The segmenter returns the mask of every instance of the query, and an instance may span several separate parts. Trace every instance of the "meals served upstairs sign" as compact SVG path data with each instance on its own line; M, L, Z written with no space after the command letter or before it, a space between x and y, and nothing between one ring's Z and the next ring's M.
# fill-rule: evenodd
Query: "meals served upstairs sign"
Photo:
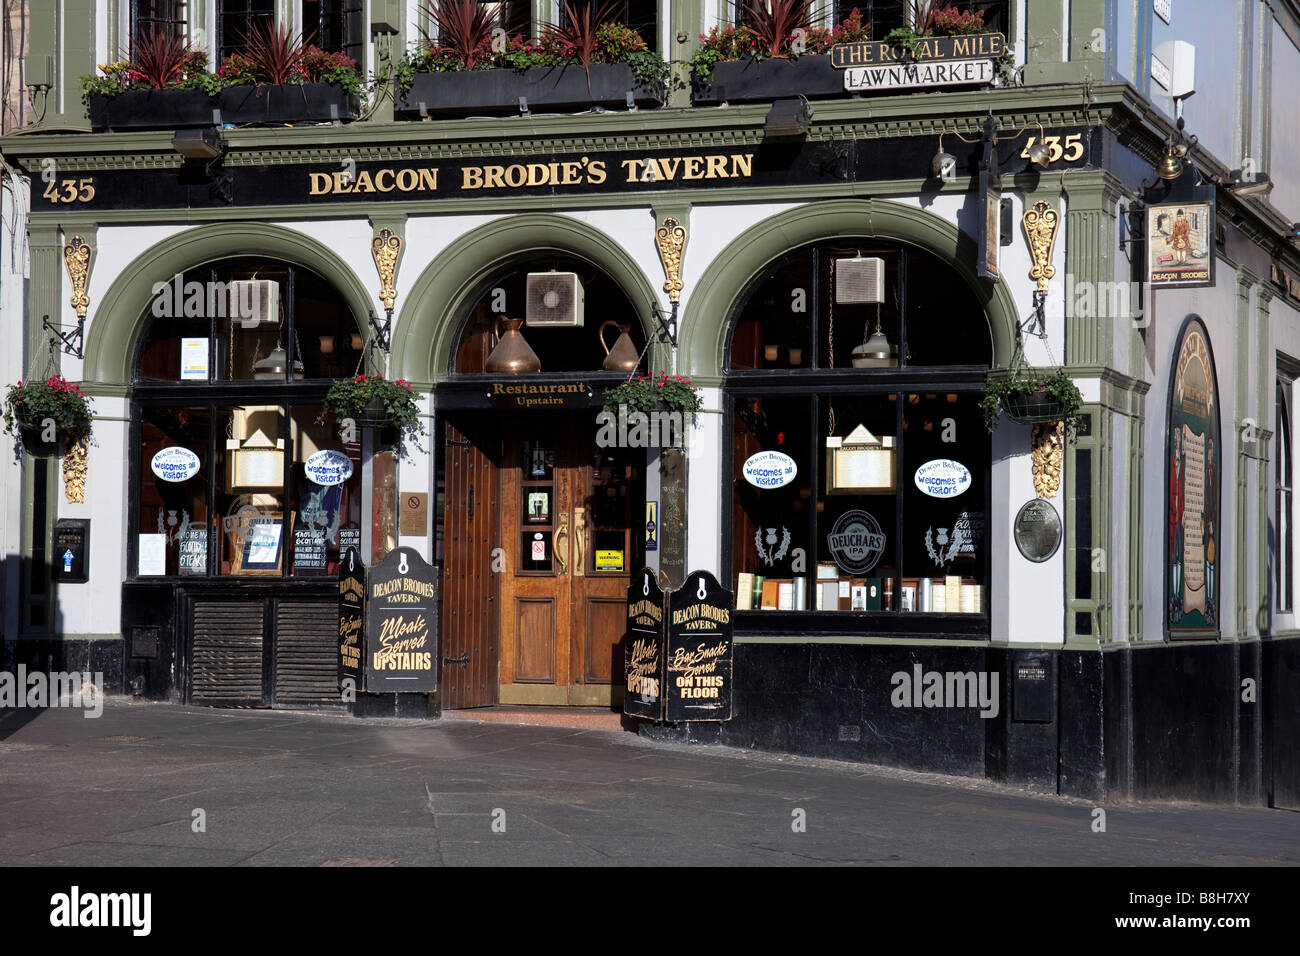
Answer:
M864 92L880 89L925 88L988 84L994 79L996 59L1006 52L1005 36L996 32L973 35L919 38L909 47L884 41L877 41L835 45L831 50L831 65L844 70L844 89L851 92Z

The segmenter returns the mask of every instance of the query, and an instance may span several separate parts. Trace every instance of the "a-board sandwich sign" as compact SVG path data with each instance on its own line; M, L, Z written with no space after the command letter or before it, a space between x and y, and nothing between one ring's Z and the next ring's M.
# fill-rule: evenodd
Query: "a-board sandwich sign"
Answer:
M656 581L656 572L650 568L643 568L639 575L634 576L628 588L625 666L626 688L624 699L624 711L627 715L662 721L664 712L663 696L666 625L664 593Z
M733 622L734 595L726 589L708 571L694 571L687 575L682 587L670 594L664 686L665 719L670 722L731 719L732 708Z

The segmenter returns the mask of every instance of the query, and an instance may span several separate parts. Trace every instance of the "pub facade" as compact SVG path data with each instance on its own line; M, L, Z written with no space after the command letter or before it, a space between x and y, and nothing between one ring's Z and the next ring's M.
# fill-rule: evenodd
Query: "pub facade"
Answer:
M340 561L352 547L369 567L406 548L437 569L436 708L626 706L630 587L647 569L666 592L707 571L725 591L731 644L724 719L628 718L639 733L977 776L1088 798L1173 797L1300 806L1300 766L1286 744L1300 719L1300 663L1294 626L1290 411L1300 362L1300 166L1277 107L1300 70L1300 19L1289 5L1205 4L982 2L979 32L914 31L911 58L879 39L907 24L896 4L857 3L860 31L815 53L715 62L706 76L696 54L745 17L727 3L622 4L617 17L671 67L661 88L592 70L566 100L559 80L498 89L486 70L448 100L435 71L401 74L429 27L418 4L66 1L65 24L32 4L22 100L0 143L6 163L3 295L7 382L61 375L93 398L93 437L46 457L24 450L4 470L4 662L102 671L109 692L215 706L349 707L338 686ZM293 88L286 120L272 91L253 108L211 92L199 121L81 94L76 81L163 28L222 61L261 23L312 35L325 53L354 58L369 82L355 102ZM991 380L1060 368L1082 400L1070 429L1001 406L986 423ZM418 394L419 423L405 434L331 412L330 386L377 374ZM642 376L695 389L701 405L676 432L609 400ZM508 5L525 40L568 15L537 3ZM849 21L854 4L813 4L828 25ZM427 713L427 695L400 696L394 713ZM76 545L85 574L63 571Z

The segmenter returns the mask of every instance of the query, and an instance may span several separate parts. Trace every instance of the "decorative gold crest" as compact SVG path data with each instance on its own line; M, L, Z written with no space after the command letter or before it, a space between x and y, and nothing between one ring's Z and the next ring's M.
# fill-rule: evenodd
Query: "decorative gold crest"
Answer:
M380 297L386 309L392 310L395 300L395 277L397 262L401 252L402 240L388 228L384 228L371 240L372 254L381 282Z
M1044 201L1037 201L1031 209L1026 210L1022 217L1022 223L1033 261L1029 274L1031 278L1037 280L1037 289L1044 292L1047 288L1048 282L1055 274L1055 269L1051 262L1052 251L1059 223L1059 214Z
M75 308L78 318L85 319L89 301L86 291L92 256L92 247L80 236L73 236L63 250L65 263L73 291L70 304Z
M62 462L62 473L65 490L65 500L69 503L83 503L88 466L88 455L89 435L83 431L76 441L67 446Z
M684 248L687 236L687 232L675 218L669 217L656 229L656 246L667 278L662 288L668 293L671 302L678 303L682 286L681 274Z
M1037 498L1044 499L1055 497L1059 489L1062 472L1064 441L1064 422L1034 424L1031 442L1031 458L1033 482Z

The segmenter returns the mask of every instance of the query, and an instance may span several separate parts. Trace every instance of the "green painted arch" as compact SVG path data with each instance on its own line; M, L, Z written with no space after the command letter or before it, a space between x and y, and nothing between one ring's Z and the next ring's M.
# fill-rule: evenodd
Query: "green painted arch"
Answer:
M174 275L210 262L231 257L260 256L278 259L316 272L340 293L352 313L359 332L366 332L366 318L374 302L351 267L338 254L302 232L267 223L231 222L188 229L162 240L140 254L125 268L103 296L88 331L83 376L87 382L110 385L130 385L135 374L132 365L138 337L145 330L141 317L153 294L154 283L170 281Z
M1013 354L1020 317L1006 283L979 281L971 264L975 261L976 243L953 224L930 212L886 200L848 199L813 203L774 215L750 228L718 254L695 283L682 320L681 353L692 377L718 381L725 375L725 347L732 312L748 284L771 261L802 245L852 235L899 241L937 255L958 273L984 308L992 339L994 366L1008 366Z
M487 276L509 264L512 258L523 253L555 251L575 256L604 271L627 296L647 337L652 334L651 313L658 304L654 289L638 262L612 237L577 218L545 213L528 213L501 217L461 236L423 270L406 295L395 324L390 364L391 376L430 386L448 377L455 345L469 299ZM664 357L653 347L651 361L658 363ZM653 219L647 211L647 235L653 232Z

